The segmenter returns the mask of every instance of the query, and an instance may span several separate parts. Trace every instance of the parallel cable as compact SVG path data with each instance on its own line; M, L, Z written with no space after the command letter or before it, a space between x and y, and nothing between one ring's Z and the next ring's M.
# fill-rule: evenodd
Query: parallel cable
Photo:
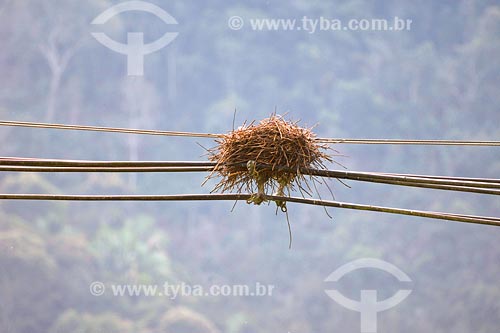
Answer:
M487 182L492 183L500 184L500 179L485 178L463 177L440 176L430 175L421 175L409 174L393 173L373 172L373 174L388 175L398 176L402 176L418 178L439 179L448 180L469 181Z
M86 160L75 160L53 159L23 158L13 157L0 157L0 166L22 166L45 167L52 167L56 168L61 167L132 167L136 168L149 167L215 167L217 163L208 161L108 161Z
M154 172L160 173L171 172L175 173L182 172L209 172L215 169L209 166L193 167L142 167L138 168L130 167L44 167L4 167L0 166L0 172L47 172L52 173L56 172L71 173L84 173L88 172L99 173L143 173ZM491 189L480 186L476 187L472 186L446 185L441 185L433 183L408 181L407 180L399 181L391 180L371 179L368 175L362 178L338 175L340 176L329 176L338 179L346 179L367 182L413 187L426 188L442 190L465 192L492 195L500 195L500 190ZM308 175L318 175L317 172L322 170L315 170L310 173L304 170L303 174ZM500 185L492 184L491 187L499 187Z
M500 179L496 182L488 182L464 180L446 179L438 179L420 175L383 174L370 172L358 172L352 171L330 170L305 169L300 171L305 174L309 174L317 176L347 179L362 181L366 180L375 182L380 181L397 181L411 183L423 183L440 185L461 186L467 186L500 189Z
M56 173L60 172L65 173L85 173L89 172L94 173L104 172L109 173L145 173L152 172L156 173L165 172L206 172L213 171L214 167L212 166L194 166L162 167L96 167L92 166L88 167L60 167L16 166L0 166L0 172L41 172Z
M117 161L97 161L33 159L25 158L0 158L0 171L9 172L138 172L142 173L153 172L207 172L214 171L216 166L214 162L194 161ZM394 174L332 170L304 169L299 170L301 174L316 176L395 185L467 192L496 195L500 195L500 180L491 179L473 178L447 177L441 178L434 176L403 174ZM241 165L242 170L246 169L245 165Z

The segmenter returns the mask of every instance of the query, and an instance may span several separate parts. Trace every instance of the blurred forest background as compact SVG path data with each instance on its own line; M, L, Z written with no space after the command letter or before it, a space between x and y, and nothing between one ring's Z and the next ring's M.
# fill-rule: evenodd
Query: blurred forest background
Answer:
M315 131L322 137L498 140L500 136L500 2L477 0L443 1L256 1L252 3L220 1L152 1L172 15L180 24L167 25L152 14L134 12L118 15L103 26L91 26L92 19L118 1L70 1L0 0L0 119L220 133L230 131L235 107L237 125L246 120L262 119L275 111L308 126L319 124ZM353 211L330 210L332 221L321 208L295 205L288 207L295 241L289 251L286 218L271 206L257 207L239 203L231 213L231 202L143 203L83 203L0 201L0 331L5 333L156 332L359 332L359 313L342 308L323 292L332 286L323 280L339 266L353 259L375 256L396 265L412 278L410 297L395 308L379 314L379 332L497 332L500 325L500 231L490 227ZM211 140L0 127L0 156L112 160L204 160L202 147L214 146ZM351 170L499 178L500 156L497 148L462 147L360 146L338 145L333 148L348 156L337 159ZM213 183L200 188L204 174L0 174L0 193L150 194L208 193ZM351 189L333 182L336 200L418 209L499 216L499 199L483 195L454 193L349 182ZM111 283L146 283L237 284L257 282L276 285L272 297L135 297L91 296L88 285L95 280ZM318 31L312 35L302 31L252 31L247 24L240 31L229 30L226 20L233 15L249 18L369 18L412 18L411 31ZM125 56L108 50L91 36L92 31L103 31L117 41L125 42L127 31L144 32L147 43L170 31L180 32L176 40L160 51L146 56L144 77L127 77ZM378 289L380 298L390 297L403 285L386 273L367 271L344 279L339 288L346 296L359 299L359 289Z

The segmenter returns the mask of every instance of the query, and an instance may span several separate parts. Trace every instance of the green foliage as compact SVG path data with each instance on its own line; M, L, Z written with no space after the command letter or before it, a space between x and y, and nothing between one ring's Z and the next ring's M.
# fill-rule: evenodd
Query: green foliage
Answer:
M157 330L164 333L217 333L218 331L211 321L202 315L190 309L182 307L178 307L172 309L163 316L160 321L160 324Z
M90 245L91 250L95 256L98 264L101 269L108 274L110 279L119 277L119 281L111 280L115 282L129 282L134 281L138 283L151 283L157 281L161 281L170 276L171 272L170 260L165 252L167 241L166 235L161 231L156 230L154 221L151 217L143 216L126 219L120 227L112 227L105 224L100 227L95 235L94 239Z
M111 333L128 333L137 332L134 328L133 324L128 320L121 318L115 314L111 313L106 313L97 315L85 313L79 313L74 310L66 310L56 321L50 331L52 333L104 333L102 332Z

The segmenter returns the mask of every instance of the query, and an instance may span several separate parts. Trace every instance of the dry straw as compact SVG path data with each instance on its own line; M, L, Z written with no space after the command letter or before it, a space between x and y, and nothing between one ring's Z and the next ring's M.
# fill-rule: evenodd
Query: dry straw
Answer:
M266 196L273 195L282 196L289 195L292 190L297 189L302 192L310 193L311 188L308 181L316 181L315 176L305 177L300 171L307 168L326 169L324 163L333 161L326 151L330 147L317 141L315 136L311 129L298 126L296 122L287 121L279 115L273 114L269 117L257 123L246 124L216 140L217 146L209 150L209 160L216 162L216 166L209 178L220 177L221 179L212 192L255 193L247 202L257 204L266 201ZM275 201L282 211L286 211L286 202Z

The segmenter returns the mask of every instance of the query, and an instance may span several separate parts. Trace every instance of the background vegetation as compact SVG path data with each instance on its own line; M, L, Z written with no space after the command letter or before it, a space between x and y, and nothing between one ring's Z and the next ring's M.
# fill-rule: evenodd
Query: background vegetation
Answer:
M492 0L428 1L315 1L297 0L286 2L154 1L178 20L178 26L168 26L148 13L123 13L102 27L110 37L124 42L128 31L144 31L147 42L159 38L167 28L180 34L167 48L146 57L144 77L126 76L126 57L108 50L91 37L91 20L117 0L68 1L0 0L0 119L211 132L230 131L235 107L238 123L268 116L275 109L307 125L319 124L315 131L322 137L446 139L496 139L500 138L500 3ZM495 228L354 211L331 210L332 222L321 208L289 205L295 244L288 251L288 234L284 216L274 216L274 207L254 207L239 203L231 214L231 203L73 203L4 201L0 203L0 331L20 333L122 332L359 332L359 314L340 307L324 293L326 276L342 264L361 257L381 258L398 266L412 278L412 295L398 307L379 315L379 332L498 332L500 321L500 233ZM0 156L82 159L202 160L204 152L197 143L212 147L213 141L30 129L0 128ZM500 167L498 148L359 146L335 146L348 157L338 159L351 170L395 172L498 178ZM122 174L0 174L0 193L135 193L164 194L209 192L211 184L200 188L204 175ZM486 196L353 183L350 190L335 182L334 189L337 200L420 209L500 216L499 199ZM88 285L95 280L111 283L151 283L236 284L257 282L276 285L272 297L181 297L175 300L159 297L93 297ZM412 30L403 32L319 31L314 34L298 31L231 31L226 25L232 14L247 18L372 18L412 18ZM396 280L379 272L364 272L339 284L344 295L357 298L361 289L376 288L383 299L402 287Z

